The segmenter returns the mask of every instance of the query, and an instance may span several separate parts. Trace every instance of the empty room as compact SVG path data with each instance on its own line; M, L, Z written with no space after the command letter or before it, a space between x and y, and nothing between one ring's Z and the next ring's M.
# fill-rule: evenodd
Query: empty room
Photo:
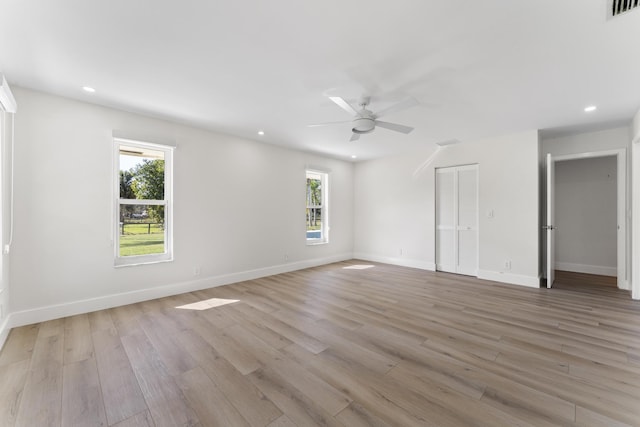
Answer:
M640 0L625 0L384 2L216 1L115 1L107 2L0 0L0 427L81 426L216 426L287 427L320 426L640 426L640 62L633 45L640 37Z

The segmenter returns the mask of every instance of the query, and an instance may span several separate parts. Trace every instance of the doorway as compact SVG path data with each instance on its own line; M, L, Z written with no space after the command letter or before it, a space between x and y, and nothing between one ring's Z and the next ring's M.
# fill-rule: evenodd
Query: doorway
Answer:
M436 169L436 199L436 270L473 276L477 276L478 264L478 164Z
M547 155L546 210L545 227L546 252L544 258L547 287L552 287L555 279L555 270L600 276L606 281L605 277L616 277L615 282L619 289L629 289L626 270L626 220L625 216L626 204L626 162L625 149L606 151L554 157Z

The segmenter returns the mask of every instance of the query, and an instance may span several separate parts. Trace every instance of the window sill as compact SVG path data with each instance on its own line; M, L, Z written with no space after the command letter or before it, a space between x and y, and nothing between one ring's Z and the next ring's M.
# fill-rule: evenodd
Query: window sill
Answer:
M166 255L161 257L152 257L152 258L144 256L128 257L116 258L115 260L114 267L117 268L137 266L144 265L164 263L173 261L173 257L169 255Z
M307 240L306 245L309 246L314 246L327 244L330 242L327 240Z

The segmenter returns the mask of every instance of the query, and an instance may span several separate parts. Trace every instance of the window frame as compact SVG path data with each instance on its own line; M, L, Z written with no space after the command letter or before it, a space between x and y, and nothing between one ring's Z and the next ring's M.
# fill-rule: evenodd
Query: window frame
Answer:
M310 168L305 168L305 230L306 244L309 246L327 244L329 243L329 233L330 229L329 216L329 177L330 175L328 171ZM322 211L321 220L321 236L318 238L312 238L306 237L306 233L308 232L306 215L310 207L308 204L308 193L306 188L306 184L309 174L321 175L321 198L322 198L320 207Z
M113 232L114 266L119 267L131 266L173 261L173 158L174 146L118 137L113 137L113 170L114 174L113 185ZM164 200L148 199L120 199L120 146L135 147L164 152ZM120 205L153 205L165 207L164 234L165 252L153 254L124 256L120 256Z

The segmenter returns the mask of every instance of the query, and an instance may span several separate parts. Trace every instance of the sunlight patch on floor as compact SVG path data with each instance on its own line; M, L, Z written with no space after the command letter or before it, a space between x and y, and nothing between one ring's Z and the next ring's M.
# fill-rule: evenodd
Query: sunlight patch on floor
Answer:
M175 308L180 309L196 310L200 311L225 305L234 303L239 302L239 300L229 299L213 298L197 302L175 307Z

